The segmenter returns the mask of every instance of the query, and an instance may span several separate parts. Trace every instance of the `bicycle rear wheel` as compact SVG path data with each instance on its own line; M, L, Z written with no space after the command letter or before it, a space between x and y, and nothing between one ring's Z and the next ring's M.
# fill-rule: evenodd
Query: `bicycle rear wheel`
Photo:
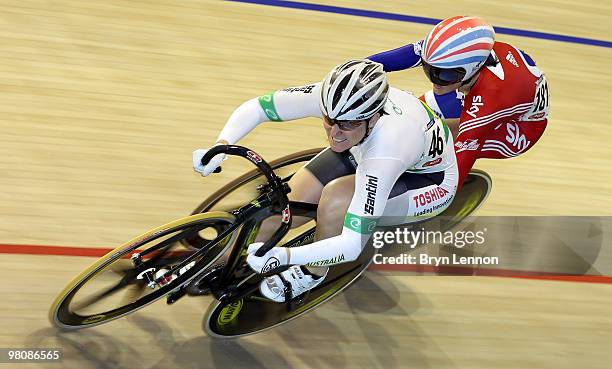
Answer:
M215 239L214 235L220 227L226 227L235 222L235 216L224 212L212 212L186 217L159 227L139 236L105 255L71 281L54 301L49 312L49 318L54 325L63 329L79 329L101 324L129 314L163 297L211 266L222 256L233 241L231 237L235 232L209 246L209 250L201 256L195 258L192 267L174 279L169 278L162 283L150 285L150 276L161 269L170 269L195 253L181 245L179 241L196 233L203 234L202 239ZM131 258L136 252L140 255L136 263Z
M487 198L492 188L492 181L489 175L482 170L472 169L468 175L459 193L457 193L451 205L440 214L417 223L411 223L404 225L405 227L426 230L445 232L465 224L466 219L477 211ZM402 254L406 251L405 245L397 243L382 248L378 251L384 256L394 256ZM397 226L391 226L391 230Z
M445 230L450 229L478 210L490 194L492 187L492 179L486 172L476 169L472 169L469 173L460 191L456 194L455 198L449 207L436 217L445 219L446 223Z

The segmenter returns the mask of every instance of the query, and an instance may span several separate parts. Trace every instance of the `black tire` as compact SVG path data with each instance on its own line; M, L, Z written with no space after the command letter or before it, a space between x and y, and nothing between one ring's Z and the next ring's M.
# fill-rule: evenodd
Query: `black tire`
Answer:
M180 239L192 232L206 231L231 224L236 220L232 214L221 212L211 212L203 214L192 215L172 222L149 231L113 250L98 260L71 281L57 297L51 307L49 313L50 321L57 327L63 329L80 329L102 324L129 314L163 297L211 266L222 256L233 241L231 235L219 242L197 261L194 266L163 287L148 288L145 282L135 277L143 271L152 267L157 269L176 265L194 252L179 244ZM153 251L143 259L144 264L137 269L129 258L136 250L141 254L146 250L162 244L161 251ZM95 286L105 284L106 271L121 276L116 283L110 283L111 287L105 287L99 292ZM110 300L119 294L128 294L117 304ZM95 304L106 304L106 307L90 308ZM87 289L96 290L93 294L87 295ZM78 301L80 297L84 301Z

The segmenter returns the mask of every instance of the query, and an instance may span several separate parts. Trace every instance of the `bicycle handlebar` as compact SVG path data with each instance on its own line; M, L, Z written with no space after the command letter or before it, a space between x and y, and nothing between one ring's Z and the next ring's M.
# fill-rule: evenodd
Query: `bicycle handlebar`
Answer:
M276 175L270 165L259 155L255 152L245 147L236 145L216 145L208 150L201 160L202 165L206 165L213 157L219 154L223 154L242 157L253 163L264 175L267 178L272 190L275 195L274 199L278 201L279 207L282 211L281 226L268 241L256 251L255 255L259 257L264 255L281 240L288 231L291 225L292 217L289 207L289 202L286 189L280 177Z

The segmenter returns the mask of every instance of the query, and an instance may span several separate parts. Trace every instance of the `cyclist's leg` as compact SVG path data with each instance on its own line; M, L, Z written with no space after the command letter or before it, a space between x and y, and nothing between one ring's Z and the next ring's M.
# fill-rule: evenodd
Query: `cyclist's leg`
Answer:
M335 153L328 147L312 159L303 167L298 170L294 176L290 179L289 184L291 191L288 195L290 202L298 202L312 204L319 204L324 187L330 182L337 178L355 173L356 164L350 153ZM263 241L268 239L278 227L280 220L279 215L266 219L262 224L256 241ZM306 223L311 220L311 218L293 215L292 227L297 227Z
M288 195L290 201L307 203L312 204L318 204L320 196L324 186L318 178L310 171L305 167L301 167L289 181L289 185L292 191Z
M394 185L384 210L383 216L379 221L380 225L392 225L403 224L425 219L437 215L447 208L451 203L456 191L458 178L457 167L453 167L444 172L426 173L403 173ZM324 187L317 213L317 227L316 240L326 239L341 234L344 222L344 218L352 200L354 190L355 176L351 175L336 179ZM328 267L306 268L313 274L322 276L327 272Z
M324 187L320 198L320 202L317 211L317 226L315 240L320 240L339 235L342 231L345 216L347 212L354 193L355 185L355 175L348 175L336 179L330 182Z
M423 101L440 117L443 119L453 119L460 118L462 107L463 94L453 89L445 89L442 91L429 90L418 98Z

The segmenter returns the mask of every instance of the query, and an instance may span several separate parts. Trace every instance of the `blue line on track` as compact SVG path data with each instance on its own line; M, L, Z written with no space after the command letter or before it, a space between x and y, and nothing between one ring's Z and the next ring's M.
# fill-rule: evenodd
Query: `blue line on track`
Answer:
M367 10L317 4L312 4L293 1L267 0L225 0L228 1L264 5L289 8L308 10L340 14L407 22L434 25L441 21L440 19L407 15L385 12ZM494 26L496 33L533 38L588 45L612 48L612 42L608 41L542 32Z

